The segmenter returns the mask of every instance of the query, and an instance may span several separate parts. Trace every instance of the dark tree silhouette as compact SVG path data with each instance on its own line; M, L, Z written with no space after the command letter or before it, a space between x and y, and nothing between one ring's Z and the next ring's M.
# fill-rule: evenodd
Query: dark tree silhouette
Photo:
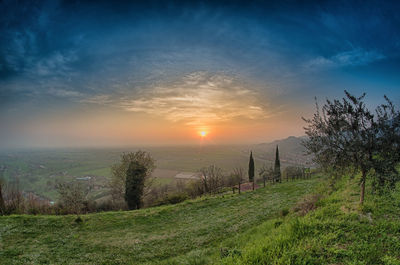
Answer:
M277 182L281 182L281 172L280 165L279 150L277 145L276 150L276 154L274 168L275 181Z
M125 193L126 173L128 169L131 162L137 162L142 165L146 168L145 193L149 191L152 184L154 178L151 178L151 174L155 168L155 162L152 156L148 152L139 150L139 151L127 153L123 153L121 156L121 161L111 167L111 178L108 184L109 185L113 202L123 202L125 199Z
M253 190L254 188L254 160L252 154L252 153L251 151L249 162L249 166L248 171L249 181L252 182L253 182Z
M125 201L127 202L129 210L140 209L143 203L142 200L146 175L147 170L145 166L135 161L130 163L128 169L126 173L125 196Z
M3 187L3 177L4 169L2 168L0 168L0 215L5 214L5 206L4 199L2 191Z
M4 214L5 212L5 205L2 193L2 182L1 182L2 180L0 179L0 215Z

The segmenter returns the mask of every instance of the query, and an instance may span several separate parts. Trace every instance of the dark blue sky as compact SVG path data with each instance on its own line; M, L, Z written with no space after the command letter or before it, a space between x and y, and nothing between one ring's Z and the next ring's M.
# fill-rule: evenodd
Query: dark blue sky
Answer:
M172 109L157 101L160 95L169 97L175 93L192 97L200 97L193 89L208 91L210 80L225 80L218 83L224 93L229 93L228 79L237 87L248 88L254 97L243 100L262 110L262 119L246 113L227 115L231 117L262 121L274 114L284 112L297 118L311 113L314 95L320 98L342 96L344 88L356 94L367 92L369 102L374 105L387 93L396 103L400 103L400 1L378 1L257 1L163 2L148 1L144 4L115 1L51 1L0 1L0 121L8 126L0 135L0 145L10 141L17 142L24 138L28 144L34 137L28 133L15 136L17 131L30 131L33 127L25 127L26 120L46 127L54 117L73 117L77 112L95 112L100 109L106 112L128 111L153 115L159 111L164 118L172 123L181 121L170 116ZM226 115L221 117L221 111L206 110L183 119L185 124L198 124L205 114L217 117L214 122L228 120ZM143 102L162 105L156 109L145 109ZM174 115L180 116L179 111L191 110L186 102ZM192 87L193 75L202 85ZM161 93L165 87L176 88ZM75 138L69 136L67 143L73 142ZM57 141L57 133L52 132L53 138ZM257 105L253 98L263 101ZM294 134L298 134L299 129L293 129Z

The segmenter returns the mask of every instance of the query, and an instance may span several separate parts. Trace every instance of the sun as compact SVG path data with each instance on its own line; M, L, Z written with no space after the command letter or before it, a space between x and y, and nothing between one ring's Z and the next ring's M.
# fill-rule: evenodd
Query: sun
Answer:
M201 137L205 137L207 134L207 132L205 131L200 131L199 133Z

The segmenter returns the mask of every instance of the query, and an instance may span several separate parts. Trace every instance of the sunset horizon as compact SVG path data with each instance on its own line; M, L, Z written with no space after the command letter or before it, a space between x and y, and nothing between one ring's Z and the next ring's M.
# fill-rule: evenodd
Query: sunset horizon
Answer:
M374 106L382 102L384 93L396 102L400 102L398 67L400 63L398 35L387 32L399 32L390 5L374 10L374 22L368 19L373 2L367 2L353 17L354 4L345 2L303 5L299 3L284 5L272 2L227 3L203 2L180 4L176 2L156 2L152 5L121 2L113 4L103 1L95 4L64 1L38 2L23 1L19 4L6 0L2 5L3 14L1 31L0 75L1 121L0 148L43 147L76 147L193 144L203 141L213 144L242 144L266 142L304 134L302 117L310 117L315 109L314 96L320 104L327 98L340 97L345 89L356 95L367 93L367 103ZM200 131L207 131L207 137L198 136Z
M400 1L358 0L144 0L0 0L0 264L24 264L241 265L400 264Z

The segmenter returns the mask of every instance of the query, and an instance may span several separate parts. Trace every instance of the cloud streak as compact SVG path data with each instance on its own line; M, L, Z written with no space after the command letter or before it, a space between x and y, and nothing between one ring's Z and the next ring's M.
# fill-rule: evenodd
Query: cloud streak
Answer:
M366 50L359 48L354 49L338 53L333 56L326 58L328 57L319 56L305 63L305 69L328 69L349 66L360 66L369 64L380 60L385 59L385 55L377 51L371 50Z
M205 72L194 72L172 82L160 84L150 88L143 89L132 96L125 96L120 99L115 99L111 100L111 96L105 95L100 95L84 100L84 102L110 105L115 105L126 111L138 113L144 113L161 117L171 122L180 123L191 126L197 126L208 125L227 122L238 119L247 120L263 120L273 115L269 110L269 105L261 99L260 94L255 90L248 87L236 78L222 74L212 74Z

